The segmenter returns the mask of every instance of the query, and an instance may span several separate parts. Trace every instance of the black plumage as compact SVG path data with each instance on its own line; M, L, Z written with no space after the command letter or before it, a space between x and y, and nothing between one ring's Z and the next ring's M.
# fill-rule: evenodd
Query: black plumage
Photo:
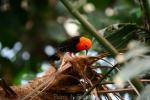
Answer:
M78 52L76 48L76 46L79 42L80 40L80 36L77 36L73 37L65 41L60 45L58 49L62 52L71 52L75 53Z
M81 36L77 36L73 37L67 40L60 44L58 48L57 47L58 51L57 49L58 52L57 52L53 55L49 57L48 56L48 60L55 61L55 60L59 60L60 58L57 53L60 52L71 52L75 53L78 52L76 48L76 45L79 43L80 39Z

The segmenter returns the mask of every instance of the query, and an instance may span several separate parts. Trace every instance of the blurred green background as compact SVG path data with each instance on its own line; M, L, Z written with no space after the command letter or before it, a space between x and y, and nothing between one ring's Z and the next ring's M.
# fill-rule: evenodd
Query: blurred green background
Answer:
M5 79L10 84L20 84L37 76L40 76L44 70L48 69L49 64L47 60L48 56L54 54L55 50L59 43L72 36L80 34L85 35L91 37L91 35L82 27L78 21L74 19L68 11L59 0L0 0L0 73L1 77ZM141 12L138 0L69 0L73 3L74 7L79 9L82 14L99 30L111 25L111 24L124 23L136 23L141 26L143 22L142 17L142 12ZM92 47L94 51L98 52L97 47Z

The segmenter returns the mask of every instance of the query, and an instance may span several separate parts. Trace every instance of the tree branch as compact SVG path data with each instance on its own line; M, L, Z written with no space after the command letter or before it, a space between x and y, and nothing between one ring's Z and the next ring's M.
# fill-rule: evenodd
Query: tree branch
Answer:
M91 33L98 41L99 43L100 41L100 45L101 44L108 50L110 51L108 52L112 52L110 53L115 56L119 53L109 42L110 41L108 41L98 32L97 31L94 26L87 21L79 12L79 11L73 8L71 4L68 0L61 0L61 2L67 7L65 8L69 8L68 9L73 16L78 19L81 23L87 30L91 32Z
M140 2L141 9L143 12L144 20L144 24L147 30L150 32L150 17L149 12L148 1L146 0L139 0Z

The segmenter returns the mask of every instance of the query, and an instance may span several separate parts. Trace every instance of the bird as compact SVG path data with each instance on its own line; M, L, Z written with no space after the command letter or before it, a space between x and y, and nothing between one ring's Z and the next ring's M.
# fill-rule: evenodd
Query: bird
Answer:
M51 60L59 60L60 58L57 53L58 52L64 53L68 52L70 55L71 57L71 54L74 54L84 50L86 50L86 55L88 51L92 46L92 40L84 36L75 36L73 37L72 37L69 39L61 43L58 47L57 52L53 55L48 58Z

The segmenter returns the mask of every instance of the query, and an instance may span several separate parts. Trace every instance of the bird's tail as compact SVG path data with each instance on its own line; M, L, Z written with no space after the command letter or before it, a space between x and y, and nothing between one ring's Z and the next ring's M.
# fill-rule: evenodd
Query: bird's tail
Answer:
M54 54L48 57L48 60L51 61L55 61L59 60L64 56L64 52L59 51L61 50L56 50L58 51Z
M49 62L50 61L53 61L60 60L60 58L57 54L56 52L54 55L53 53L53 55L48 57Z

